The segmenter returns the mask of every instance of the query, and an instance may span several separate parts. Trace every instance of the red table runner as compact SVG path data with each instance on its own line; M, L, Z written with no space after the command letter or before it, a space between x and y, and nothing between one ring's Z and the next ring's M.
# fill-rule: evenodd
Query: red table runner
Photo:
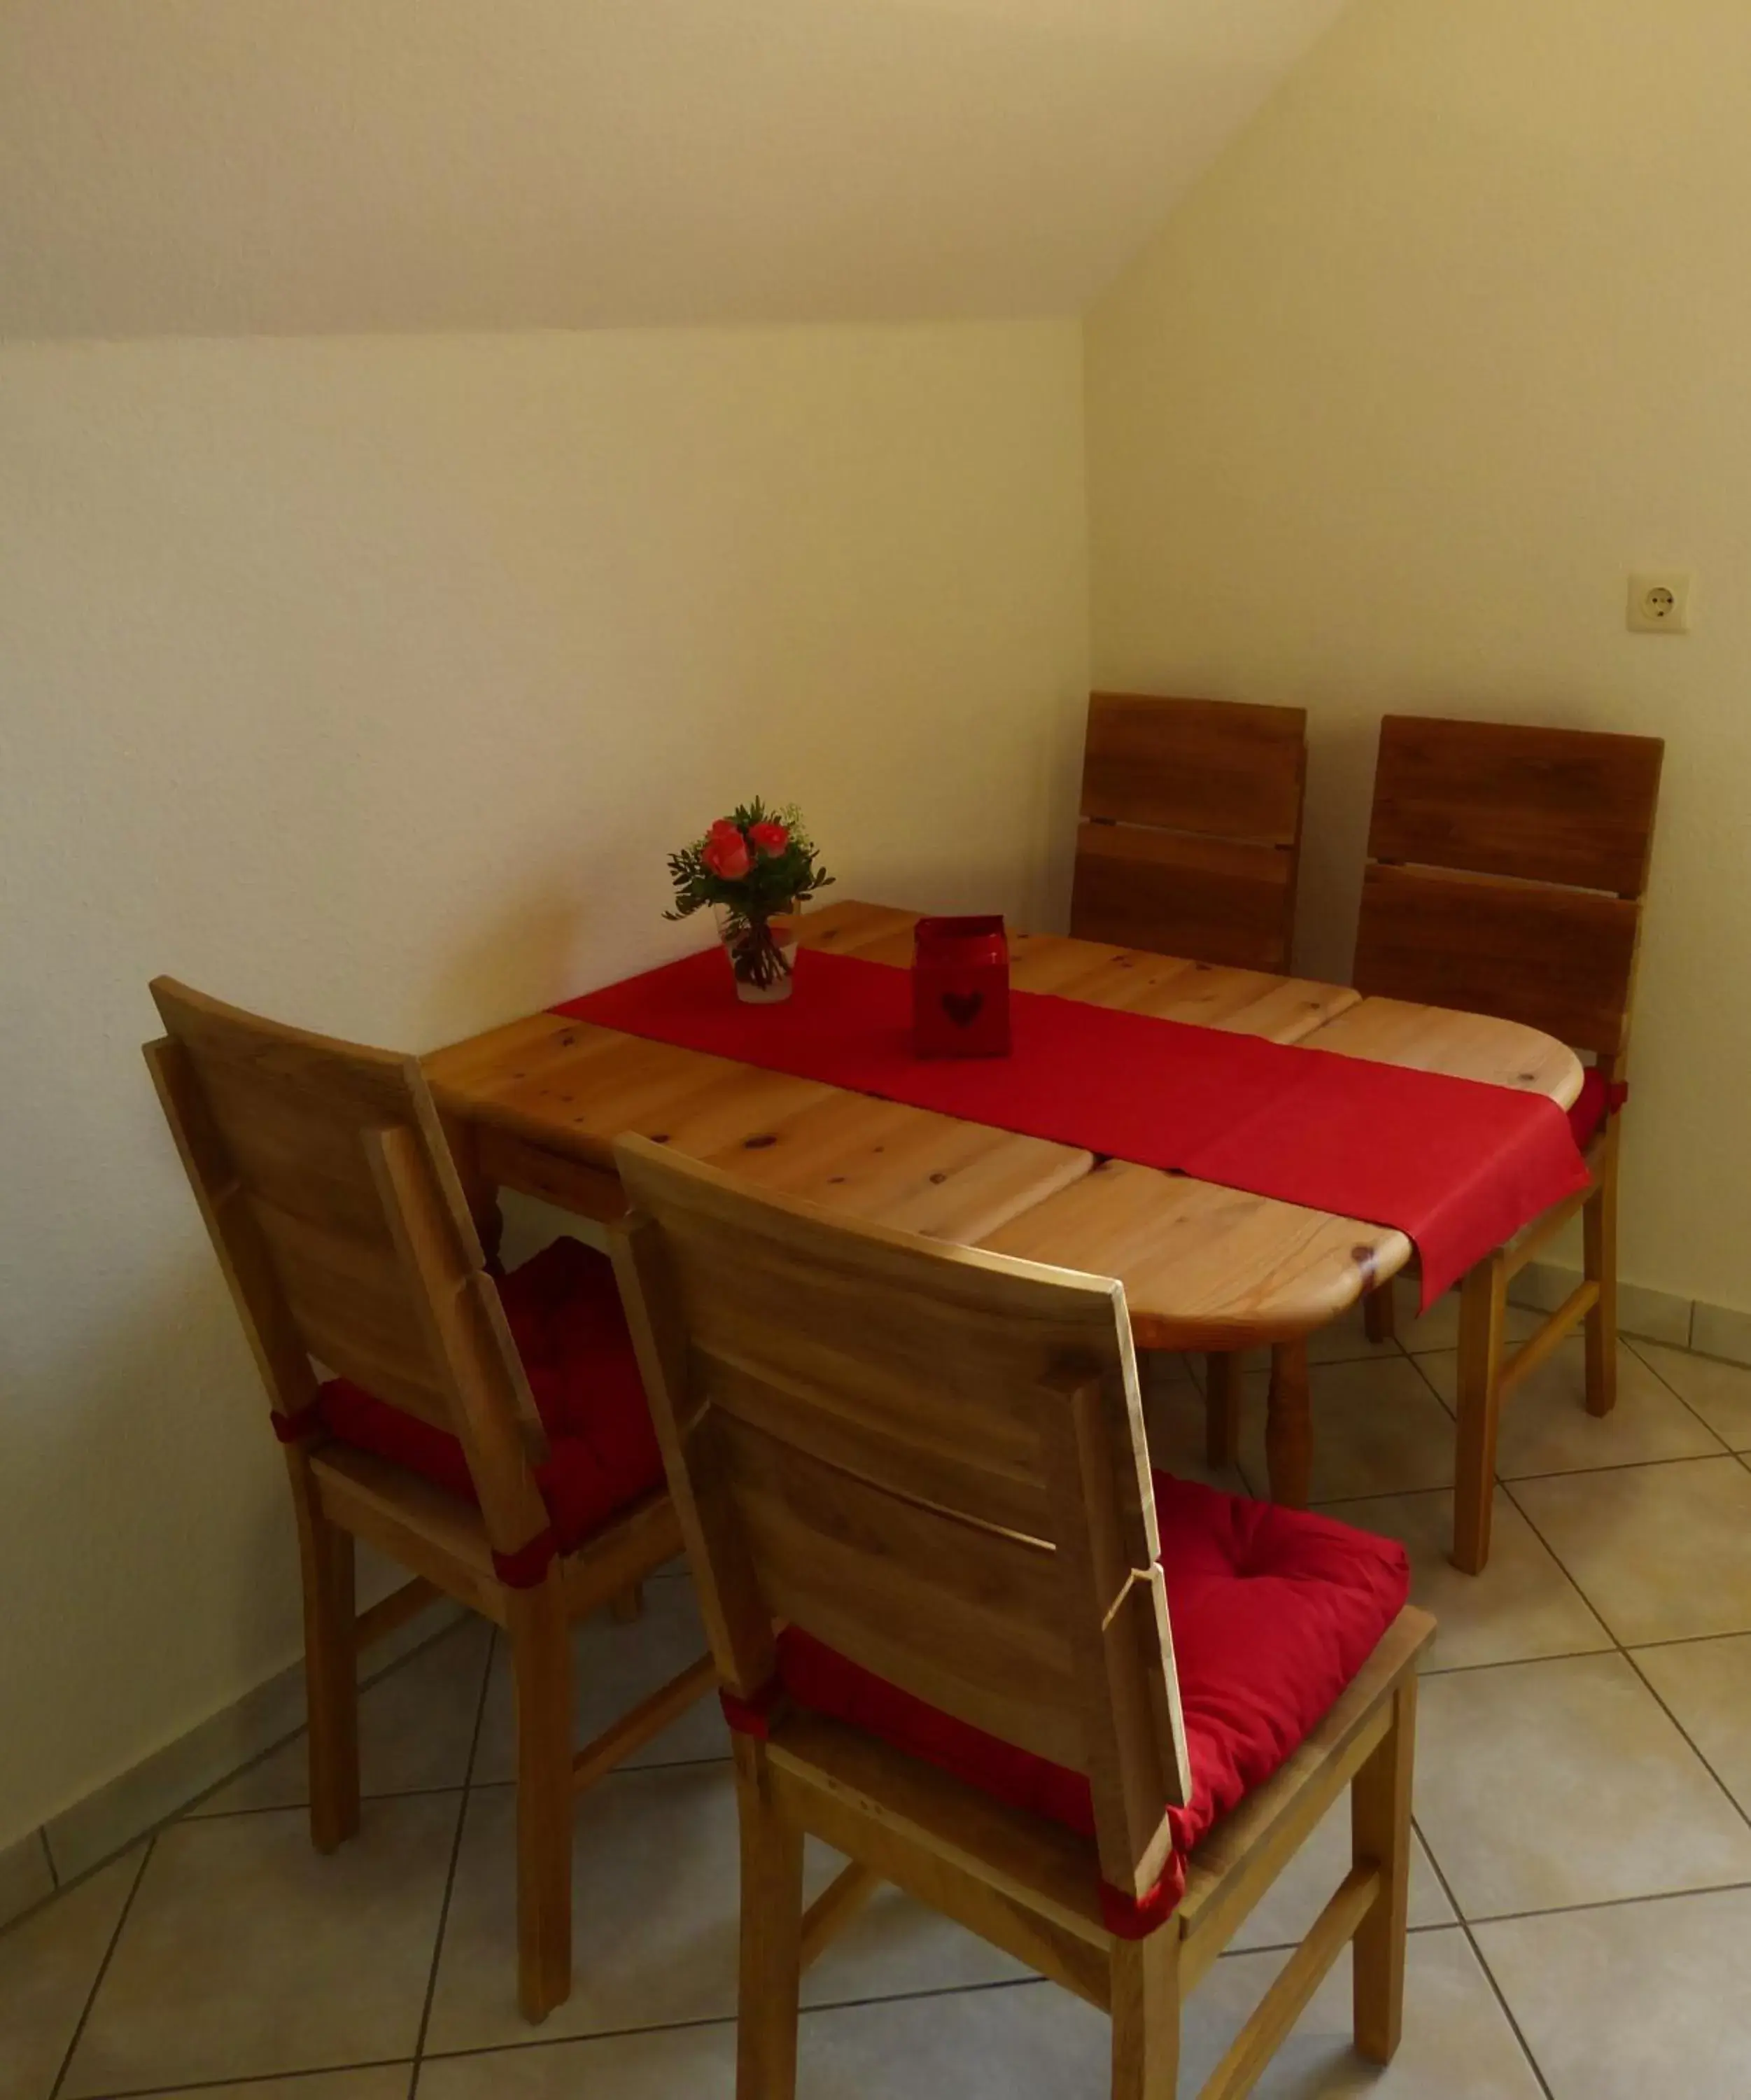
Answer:
M1563 1110L1541 1096L1039 994L1012 993L1012 1052L1008 1058L921 1061L911 1053L910 973L824 950L801 953L794 997L770 1007L739 1002L721 951L716 947L564 1004L555 1012L589 1023L1405 1232L1421 1255L1425 1308L1484 1256L1590 1179Z

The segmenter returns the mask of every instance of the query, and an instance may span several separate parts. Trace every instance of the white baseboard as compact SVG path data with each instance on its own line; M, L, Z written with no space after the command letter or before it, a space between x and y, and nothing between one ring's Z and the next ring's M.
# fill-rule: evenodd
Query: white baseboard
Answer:
M0 1927L117 1853L299 1731L306 1718L301 1661L290 1666L0 1851ZM367 1682L449 1629L462 1615L462 1607L446 1603L419 1615L373 1646L367 1656Z
M1644 1286L1619 1282L1619 1326L1625 1334L1751 1366L1751 1312L1714 1305ZM1559 1264L1533 1261L1520 1272L1509 1288L1511 1300L1542 1310L1554 1310L1567 1299L1581 1280L1580 1271Z
M1677 1347L1690 1347L1694 1301L1647 1287L1620 1282L1618 1290L1619 1327L1625 1333ZM1554 1311L1567 1300L1582 1280L1581 1270L1552 1262L1531 1261L1510 1284L1510 1299L1544 1311Z
M1689 1347L1699 1353L1741 1364L1751 1365L1751 1312L1697 1303Z
M0 1851L0 1926L34 1907L54 1892L56 1885L41 1829L31 1830Z

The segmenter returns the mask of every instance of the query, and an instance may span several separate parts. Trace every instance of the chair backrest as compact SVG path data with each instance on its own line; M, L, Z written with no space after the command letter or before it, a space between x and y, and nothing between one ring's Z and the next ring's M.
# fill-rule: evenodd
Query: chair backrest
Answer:
M345 1376L383 1401L460 1438L494 1550L509 1554L540 1535L548 1520L531 1467L546 1458L545 1439L417 1059L336 1041L265 1021L160 977L150 987L167 1035L145 1049L154 1081L276 1414L295 1418L316 1404L320 1368Z
M770 1683L773 1621L782 1619L949 1714L1089 1776L1103 1872L1114 1886L1135 1895L1153 1886L1170 1845L1163 1807L1185 1802L1189 1783L1132 1348L1122 1286L852 1223L795 1200L765 1197L644 1139L625 1138L615 1154L633 1212L615 1252L629 1312L720 1672L732 1691L752 1699Z
M1292 939L1304 788L1306 713L1302 708L1096 692L1090 698L1071 918L1072 935L1220 964L1277 972L1287 970Z
M1489 1013L1537 1028L1612 1065L1626 1049L1636 960L1664 748L1661 740L1597 732L1388 715L1382 723L1354 980L1363 993Z

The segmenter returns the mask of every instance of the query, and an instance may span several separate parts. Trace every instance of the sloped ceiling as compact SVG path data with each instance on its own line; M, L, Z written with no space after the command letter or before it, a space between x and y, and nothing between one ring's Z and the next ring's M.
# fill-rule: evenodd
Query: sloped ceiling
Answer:
M1079 310L1141 244L1185 187L1339 11L1343 0L0 0L0 333L14 336L336 332L1021 315Z

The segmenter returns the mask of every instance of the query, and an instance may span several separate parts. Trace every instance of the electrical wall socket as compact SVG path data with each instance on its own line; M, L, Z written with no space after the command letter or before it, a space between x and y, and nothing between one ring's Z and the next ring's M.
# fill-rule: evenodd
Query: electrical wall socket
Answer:
M1693 578L1685 572L1650 572L1630 576L1627 623L1631 632L1680 634L1689 633Z

